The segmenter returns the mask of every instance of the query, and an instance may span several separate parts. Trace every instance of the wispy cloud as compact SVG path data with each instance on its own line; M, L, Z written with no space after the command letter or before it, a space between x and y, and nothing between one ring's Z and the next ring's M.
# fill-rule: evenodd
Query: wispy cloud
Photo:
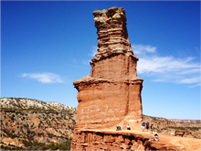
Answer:
M90 64L91 59L90 61L90 59L86 60L85 61L83 58L82 63L84 66L89 66Z
M139 59L137 66L138 75L139 74L143 74L147 76L151 76L154 80L152 81L157 82L168 82L191 84L195 84L193 85L199 86L201 82L200 75L200 63L195 61L195 58L191 57L181 58L176 58L172 56L158 56L157 53L157 47L152 46L148 45L139 45L133 44L132 48L134 52ZM191 87L193 86L188 86Z
M89 56L94 57L97 52L98 47L96 46L92 46L91 53L90 52Z
M134 45L133 43L132 48L135 53L136 54L140 55L144 55L148 52L149 53L155 53L157 48L150 45L135 44Z
M91 48L91 52L87 55L91 57L87 59L86 58L82 60L82 64L85 66L89 66L90 64L91 59L94 58L97 52L98 47L96 46L92 46Z
M63 83L63 82L62 78L58 75L51 73L23 73L22 76L23 78L27 78L31 79L36 80L42 83Z
M201 81L201 77L199 76L197 77L189 78L183 79L179 82L182 83L189 83L187 84L191 83L189 84L194 83L199 83Z

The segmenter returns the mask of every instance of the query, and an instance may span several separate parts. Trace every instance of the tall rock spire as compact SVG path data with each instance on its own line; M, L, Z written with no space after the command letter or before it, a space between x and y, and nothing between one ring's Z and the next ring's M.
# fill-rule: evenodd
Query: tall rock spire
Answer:
M92 64L95 62L110 56L114 54L126 54L133 57L138 60L137 57L134 56L128 36L126 24L126 20L125 12L124 8L121 8L113 7L106 10L97 10L93 12L95 24L96 29L97 27L98 41L98 51L97 53L90 63Z
M106 10L97 10L93 12L95 24L96 29L97 27L98 41L98 49L96 54L94 58L90 61L91 67L91 74L78 80L73 83L78 92L77 98L79 103L77 108L76 127L75 131L82 128L89 129L115 129L116 125L121 125L123 129L126 129L126 125L129 124L132 129L140 128L139 124L142 118L142 108L141 95L142 85L143 79L137 77L136 68L137 63L138 59L134 54L132 50L130 42L128 36L126 25L126 20L125 12L124 8L113 7Z

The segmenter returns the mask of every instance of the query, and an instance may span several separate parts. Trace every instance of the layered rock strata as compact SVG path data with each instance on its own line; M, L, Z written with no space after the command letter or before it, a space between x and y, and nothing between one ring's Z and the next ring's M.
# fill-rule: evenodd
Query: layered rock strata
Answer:
M114 131L88 130L81 130L76 132L76 134L73 139L71 145L71 150L125 150L129 151L136 150L201 150L201 148L200 143L201 143L200 139L186 138L178 137L162 134L158 134L159 136L159 141L148 141L148 140L152 139L154 134L146 133L147 132L133 131Z
M125 10L122 8L113 7L106 10L97 10L93 12L95 24L96 29L97 27L98 41L98 49L96 54L94 58L90 61L91 67L91 74L78 80L73 83L78 92L77 98L79 103L77 109L76 125L76 129L84 128L89 129L115 129L117 125L121 125L123 129L126 129L126 125L129 124L132 130L141 127L138 125L142 118L142 110L141 95L142 85L143 79L137 77L136 68L137 63L138 59L134 54L132 50L130 42L128 36L126 25L126 21Z
M147 146L146 147L145 141L149 139L133 135L129 133L115 132L109 132L103 131L105 132L89 131L79 131L81 132L77 132L76 139L73 139L71 145L71 149L74 150L144 150L146 149L147 150L151 147Z

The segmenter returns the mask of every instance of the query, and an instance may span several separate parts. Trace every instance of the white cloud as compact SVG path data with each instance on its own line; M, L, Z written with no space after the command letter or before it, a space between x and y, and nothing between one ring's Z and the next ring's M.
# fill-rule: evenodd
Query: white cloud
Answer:
M200 76L198 77L189 78L183 79L179 82L182 83L189 83L187 84L191 83L189 84L194 83L199 83L201 81L201 77Z
M201 82L200 75L200 63L195 61L195 58L191 57L181 58L176 58L172 56L158 56L156 52L157 48L149 45L139 45L133 44L132 46L134 53L139 59L138 63L137 64L137 70L138 74L142 74L154 78L153 82L170 82L188 84L195 84L199 87Z
M89 59L87 60L82 60L82 64L86 66L89 66L90 65L90 61L92 60Z
M97 52L98 47L96 46L92 46L92 49L90 54L89 55L89 56L94 57L95 57L95 55Z
M24 73L23 72L22 77L26 78L24 77L36 80L42 83L63 83L63 81L60 76L52 73Z
M148 52L151 53L155 53L157 48L158 47L154 47L150 45L135 44L132 44L132 48L136 55L137 54L144 54Z
M193 63L193 58L189 58L177 59L171 56L169 57L152 56L146 57L148 56L141 56L138 62L138 71L140 74L143 73L153 72L162 73L174 72L178 72L178 74L184 74L191 73L200 72L199 66L200 67L198 63Z
M98 47L96 46L92 46L91 49L91 53L88 54L89 57L90 55L90 59L84 59L82 60L82 64L85 66L89 66L90 64L91 59L94 58L97 52Z

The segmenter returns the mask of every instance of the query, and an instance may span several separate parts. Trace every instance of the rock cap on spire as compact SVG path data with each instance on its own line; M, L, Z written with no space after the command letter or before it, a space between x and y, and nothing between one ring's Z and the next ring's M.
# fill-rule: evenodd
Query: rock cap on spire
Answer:
M112 7L106 10L95 10L93 13L94 17L95 27L97 28L98 40L98 48L97 52L95 56L91 61L90 64L92 65L96 62L98 62L103 59L105 59L112 56L121 54L125 55L130 56L136 60L137 61L139 60L138 59L134 54L132 50L128 35L126 24L126 20L127 21L124 8L120 7L121 8L116 7Z

